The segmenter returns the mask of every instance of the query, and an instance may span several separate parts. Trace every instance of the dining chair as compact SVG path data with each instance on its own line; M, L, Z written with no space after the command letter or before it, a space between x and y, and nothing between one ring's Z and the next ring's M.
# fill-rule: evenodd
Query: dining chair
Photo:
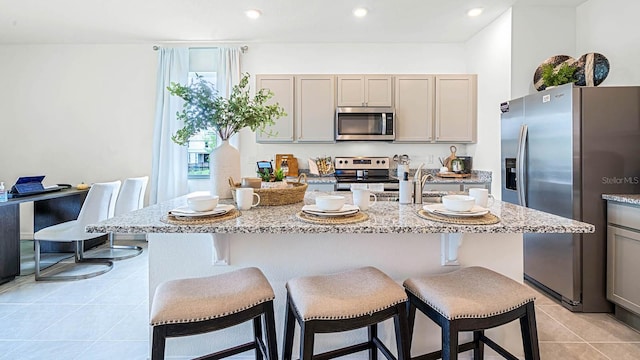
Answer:
M115 204L121 185L121 180L111 182L96 183L92 185L82 206L77 219L65 222L41 229L34 234L35 250L35 281L55 281L84 279L100 275L110 271L113 265L111 261L100 259L89 259L84 257L84 241L106 235L102 233L85 233L85 225L99 222L112 217L115 211ZM40 241L67 242L75 242L76 246L74 263L60 262L44 270L40 268L41 257L40 246Z
M144 206L144 199L149 176L138 177L125 179L117 197L115 204L114 215L116 216L140 209ZM114 245L115 234L111 232L108 234L109 242L109 248L97 251L96 256L91 256L90 259L113 260L122 260L137 256L143 252L142 247L133 245ZM106 255L100 255L106 252Z

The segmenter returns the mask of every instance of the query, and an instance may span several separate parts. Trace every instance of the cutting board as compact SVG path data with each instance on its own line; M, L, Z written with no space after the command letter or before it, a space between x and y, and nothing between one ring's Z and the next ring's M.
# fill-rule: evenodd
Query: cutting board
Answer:
M444 164L443 165L449 169L450 172L452 169L452 168L451 164L454 159L456 159L456 153L457 149L456 146L450 146L451 155L444 160Z
M466 178L471 176L471 174L467 174L463 173L459 174L458 173L448 172L443 173L438 172L436 175L437 177L446 178Z
M293 154L275 154L275 166L276 170L281 168L283 161L286 161L289 170L284 176L293 176L298 177L298 164L297 160Z

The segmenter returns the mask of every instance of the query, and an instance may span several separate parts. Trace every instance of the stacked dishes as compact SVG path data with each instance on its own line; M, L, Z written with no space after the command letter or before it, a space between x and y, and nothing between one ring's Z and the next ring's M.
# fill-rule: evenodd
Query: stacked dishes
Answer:
M179 207L170 211L169 210L169 215L176 217L190 218L194 218L211 216L211 217L224 215L235 208L233 205L219 204L219 197L214 195L204 195L200 196L192 196L187 198L187 204L189 205Z
M423 209L428 212L440 215L455 217L475 217L482 216L489 213L489 209L480 206L475 204L475 198L463 195L450 195L442 197L442 204L434 204L424 205Z
M316 204L304 205L302 209L303 213L321 217L337 217L353 215L360 211L358 206L349 204L345 204L345 197L337 195L329 195L325 196L320 196L316 197Z
M187 206L183 206L169 211L169 215L176 217L192 217L215 216L221 216L236 208L232 205L224 204L219 204L211 210L205 211L196 211L191 209Z

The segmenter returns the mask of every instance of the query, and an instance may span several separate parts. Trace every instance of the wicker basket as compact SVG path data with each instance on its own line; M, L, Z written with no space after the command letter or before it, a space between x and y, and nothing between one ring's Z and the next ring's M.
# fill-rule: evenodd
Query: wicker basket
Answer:
M303 172L295 182L289 181L286 182L293 187L281 188L268 188L254 189L254 192L260 196L260 201L259 205L272 206L293 204L304 200L304 196L308 186L306 182L306 176ZM233 197L235 202L235 189L241 187L240 183L236 183L233 178L229 178L229 183L231 187Z

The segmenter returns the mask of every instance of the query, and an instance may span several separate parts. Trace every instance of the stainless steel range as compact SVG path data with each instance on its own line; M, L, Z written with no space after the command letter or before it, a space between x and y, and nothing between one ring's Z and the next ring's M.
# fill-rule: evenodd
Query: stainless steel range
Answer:
M399 183L398 179L390 175L390 159L387 157L335 157L335 176L337 180L336 190L341 191L350 190L352 184L363 184L378 183L383 184L385 190L393 190L397 191L399 187Z

